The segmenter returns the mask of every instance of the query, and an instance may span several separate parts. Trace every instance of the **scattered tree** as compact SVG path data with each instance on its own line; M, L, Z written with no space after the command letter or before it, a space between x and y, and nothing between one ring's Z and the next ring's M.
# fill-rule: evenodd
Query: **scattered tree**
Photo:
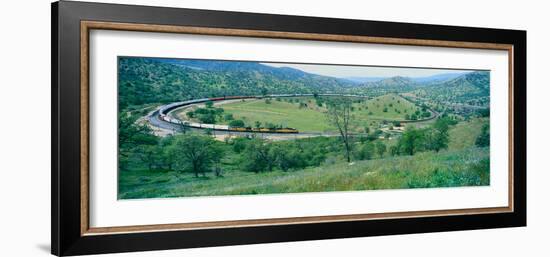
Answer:
M272 171L274 164L274 160L270 154L271 144L266 143L263 139L254 138L248 142L244 152L243 159L243 169L257 173L264 171Z
M224 120L229 121L234 120L233 114L227 113L229 114L225 114L224 116Z
M399 151L400 153L404 153L409 155L413 155L417 152L421 145L422 135L421 131L420 131L412 126L409 126L405 131L398 141L398 145Z
M480 117L490 117L490 109L488 108L484 108L486 109L482 109L478 111L479 118Z
M240 120L232 120L229 122L229 126L232 127L245 127L245 125L244 121Z
M240 153L246 149L247 143L249 140L248 138L238 137L240 138L236 138L231 141L232 146L235 153Z
M490 145L490 128L489 124L484 124L482 127L481 134L477 137L475 142L476 146L482 147L486 147Z
M175 136L174 143L174 152L178 157L176 160L176 164L179 169L183 171L190 171L194 173L195 177L198 177L201 173L204 177L208 171L211 170L213 164L219 161L222 155L222 151L221 148L215 146L215 142L213 138L208 136L193 134L188 134L182 135Z
M160 155L162 166L166 168L168 170L173 170L175 163L177 158L176 153L173 149L175 138L174 136L168 135L167 137L161 138L159 143L159 147L161 151Z
M123 170L127 168L127 165L129 161L128 159L131 153L137 150L145 150L143 149L137 149L138 146L145 145L156 145L158 141L157 137L153 134L151 128L145 124L141 124L137 123L138 116L127 114L129 113L121 113L119 116L118 127L119 125L118 138L118 152L120 157L119 162L119 168Z
M153 144L149 145L150 144L143 144L145 145L140 145L136 147L135 152L140 160L144 163L145 163L149 171L152 171L157 162L160 155L160 150L158 146Z
M347 98L340 101L336 101L329 104L329 108L327 114L329 122L337 128L340 134L342 142L344 146L345 151L345 155L347 162L351 162L351 140L350 136L349 129L351 118L351 102Z
M289 149L279 145L276 146L270 149L271 150L270 154L273 159L274 163L283 171L285 172L289 170L290 168L298 166L298 163L302 160L297 152L293 150L289 151Z
M353 152L354 158L358 160L368 160L372 159L373 156L375 151L375 147L373 143L367 141L367 142L364 143L356 147L356 148Z
M426 147L427 150L433 150L437 152L448 147L449 139L449 123L447 118L440 118L435 122L433 126L425 131Z

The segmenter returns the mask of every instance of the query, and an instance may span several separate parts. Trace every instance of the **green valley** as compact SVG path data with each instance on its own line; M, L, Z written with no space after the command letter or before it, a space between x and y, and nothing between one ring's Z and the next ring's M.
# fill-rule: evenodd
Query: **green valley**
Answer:
M267 63L262 62L133 57L118 57L118 199L130 199L319 192L476 186L490 186L490 71L482 71L384 67L354 66L352 70L363 69L365 76L346 76L348 65L325 65L320 69L317 64ZM386 69L383 74L374 74L381 69Z

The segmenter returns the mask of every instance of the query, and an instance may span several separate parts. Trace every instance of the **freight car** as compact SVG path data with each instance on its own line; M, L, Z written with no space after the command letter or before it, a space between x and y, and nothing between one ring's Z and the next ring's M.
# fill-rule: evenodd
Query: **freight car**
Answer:
M266 96L224 96L220 97L204 98L172 103L162 106L155 115L158 115L159 119L169 123L200 129L209 129L221 131L239 132L262 133L299 133L299 131L293 128L269 128L231 127L227 125L206 124L193 122L181 121L168 115L172 111L178 108L195 104L199 104L211 101L213 102L218 101L240 99L260 99ZM270 95L269 97L281 96L285 97L298 96L303 96L299 94L295 94L291 95Z
M260 133L290 133L290 134L294 133L298 133L300 132L296 129L292 128L261 128L241 127L229 127L228 131L241 132Z

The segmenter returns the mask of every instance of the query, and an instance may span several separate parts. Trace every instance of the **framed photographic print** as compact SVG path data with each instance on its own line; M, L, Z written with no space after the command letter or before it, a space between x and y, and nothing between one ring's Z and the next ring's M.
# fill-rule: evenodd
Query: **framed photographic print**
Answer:
M52 4L52 253L56 256L322 239L522 226L526 226L526 31L244 13L61 1Z

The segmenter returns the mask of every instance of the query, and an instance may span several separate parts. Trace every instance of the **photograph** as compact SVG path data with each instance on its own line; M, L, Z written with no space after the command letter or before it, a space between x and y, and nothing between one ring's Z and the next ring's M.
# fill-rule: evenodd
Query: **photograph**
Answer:
M32 214L43 208L52 213L41 218L12 223L15 217L4 219L15 226L7 233L36 235L34 250L26 241L12 246L14 252L34 257L34 252L64 256L152 251L149 255L192 253L218 256L222 246L225 256L306 255L337 255L346 252L363 254L367 244L371 253L411 255L447 252L451 248L456 256L468 256L474 248L490 255L522 252L545 240L527 240L530 244L519 244L517 238L544 238L545 210L527 211L528 174L549 175L526 168L528 159L544 153L544 147L528 147L529 141L543 142L545 125L532 126L535 135L528 136L527 107L537 101L527 101L528 92L540 100L548 95L527 91L527 49L544 49L544 41L536 31L545 31L536 16L517 5L484 5L457 5L434 12L434 4L400 7L337 3L311 11L311 4L280 3L261 9L220 1L207 6L178 3L107 3L62 1L52 3L50 12L27 22L30 27L13 26L21 34L16 44L33 43L14 52L13 66L25 68L6 87L20 92L9 98L5 110L15 112L6 134L13 142L8 151L21 150L24 154L5 170L20 177L6 180L14 187L7 191L25 193L10 200L17 206L35 199L29 210ZM38 50L34 60L48 64L31 66L20 53ZM48 189L48 195L21 189L21 182L35 181L30 188ZM545 108L530 108L537 123L544 121ZM531 202L543 202L548 193L530 194ZM45 167L51 172L29 181L31 174ZM30 87L49 83L40 74L50 76L51 85L40 91ZM533 55L531 68L546 67ZM528 216L532 227L539 228L525 235ZM50 129L37 129L37 124L50 124ZM49 105L51 113L35 111ZM542 184L549 180L540 177L533 180ZM527 43L527 28L534 39ZM530 16L511 19L516 13Z
M326 192L458 187L490 186L490 71L464 68L400 67L315 63L275 62L130 56L117 56L118 92L118 200L157 198Z

